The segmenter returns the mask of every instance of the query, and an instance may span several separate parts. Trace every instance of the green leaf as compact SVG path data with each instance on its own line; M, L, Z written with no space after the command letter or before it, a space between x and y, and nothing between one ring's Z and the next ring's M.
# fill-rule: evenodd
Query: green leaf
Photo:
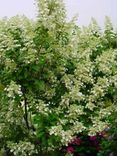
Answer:
M45 89L45 82L40 80L37 80L36 79L35 84L38 90L44 91Z

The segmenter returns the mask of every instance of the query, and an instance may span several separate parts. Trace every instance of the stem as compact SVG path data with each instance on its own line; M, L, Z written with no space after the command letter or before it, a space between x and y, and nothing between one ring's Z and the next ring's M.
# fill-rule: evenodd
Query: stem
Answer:
M27 107L27 100L25 96L25 93L24 96L24 102L25 112L24 116L27 128L29 129L28 114Z
M29 128L28 116L28 112L27 108L28 106L27 99L25 95L25 88L22 87L21 89L23 94L24 100L24 112L25 110L24 115L24 119L26 123L27 128L29 129L30 127Z

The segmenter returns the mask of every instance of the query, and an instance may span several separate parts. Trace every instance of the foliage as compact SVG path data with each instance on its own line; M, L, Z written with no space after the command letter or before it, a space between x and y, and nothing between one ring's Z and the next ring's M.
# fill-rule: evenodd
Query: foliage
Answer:
M83 133L92 136L104 130L109 124L108 118L112 113L116 113L117 109L117 42L117 32L111 26L109 19L107 20L105 30L106 31L102 32L94 19L88 27L79 28L73 20L67 23L64 6L62 0L38 0L37 5L39 9L39 14L36 22L31 21L25 17L16 17L9 19L11 20L4 19L0 21L0 148L8 154L17 155L52 155L52 151L56 152L64 146L67 146L72 139L79 134ZM19 147L17 151L15 149Z
M103 131L102 133L98 134L95 136L87 136L86 134L82 134L82 133L78 136L74 138L73 139L68 145L67 147L63 147L62 151L67 155L70 154L76 156L97 156L97 154L100 150L100 141L101 143L102 139L105 139L105 134L107 134Z
M117 154L117 147L116 149L117 145L117 114L113 114L109 119L110 123L110 127L107 131L108 137L101 142L101 150L98 155L101 156L106 156L110 154L114 155L113 156Z

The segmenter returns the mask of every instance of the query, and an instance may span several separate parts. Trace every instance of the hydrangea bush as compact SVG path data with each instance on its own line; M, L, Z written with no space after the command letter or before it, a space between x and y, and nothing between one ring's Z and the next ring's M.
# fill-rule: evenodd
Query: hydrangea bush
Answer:
M106 19L104 32L100 30L100 29L94 18L88 27L81 28L76 25L74 19L68 22L66 19L66 11L62 0L38 0L37 5L39 12L36 22L30 20L25 17L15 17L8 20L4 19L0 21L0 149L8 154L19 156L20 155L53 155L58 155L54 152L61 150L62 146L67 146L73 139L77 135L85 132L88 136L93 136L102 131L109 126L108 117L117 112L117 32L113 27L108 17Z

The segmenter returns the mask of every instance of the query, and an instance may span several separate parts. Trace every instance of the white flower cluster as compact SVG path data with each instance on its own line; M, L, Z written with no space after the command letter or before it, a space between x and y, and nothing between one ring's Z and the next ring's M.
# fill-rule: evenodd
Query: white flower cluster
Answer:
M105 77L101 78L99 77L96 84L94 84L94 86L91 91L91 95L89 97L89 101L92 102L93 102L100 98L105 97L103 96L107 93L106 92L111 84L107 78L106 77L104 78Z
M16 64L12 58L12 60L8 58L6 58L5 63L6 70L11 72L15 70L16 68Z
M20 47L20 52L21 58L24 60L22 60L25 64L29 64L36 61L37 59L37 51L34 47L34 44L32 38L31 39L32 35L31 37L29 35L28 37L26 33L24 33L22 37L24 38L24 40L25 46L21 48Z
M39 2L38 0L39 15L39 19L42 23L42 25L46 28L48 28L51 32L55 31L53 32L57 33L55 32L56 26L57 25L61 23L64 23L65 18L65 14L64 5L60 0L40 0Z
M62 120L60 121L62 125L60 125L60 124L59 122L57 126L52 126L49 131L50 131L50 135L52 135L60 137L61 139L60 138L62 145L63 145L67 146L69 142L73 139L74 134L80 133L86 129L86 128L83 124L83 123L76 120L74 121L75 120L71 120L71 127L70 125L69 130L64 130L62 126L63 125L66 126L64 125L69 122L67 120L64 120L62 123Z
M51 127L50 131L50 135L54 135L60 137L61 139L61 141L62 145L66 145L66 147L71 140L72 140L73 136L73 132L70 130L64 131L62 126L60 125L55 126Z
M99 71L100 71L105 74L108 75L114 74L117 70L116 69L116 62L117 54L117 50L113 50L111 49L109 50L108 50L102 53L102 55L97 57L96 62L96 63L98 66Z
M93 124L89 129L89 134L88 132L89 136L93 136L100 132L102 132L107 126L108 128L108 122L107 121L105 122L101 121L98 117L96 117L92 119Z
M83 60L77 64L77 67L75 71L75 75L77 79L81 82L90 83L94 83L94 81L92 75L93 66L92 62L87 59L88 60Z
M5 88L6 93L7 91L7 95L9 98L13 98L14 99L16 95L20 96L21 98L22 95L21 86L16 84L14 81L11 81L9 85Z
M75 134L83 132L85 129L86 131L86 128L83 123L76 120L73 122L73 126L71 128L74 133Z
M7 147L10 148L11 153L12 153L16 156L20 155L25 156L30 155L28 156L32 156L31 155L36 153L35 146L29 142L23 141L21 141L18 143L7 142Z
M37 104L35 104L36 106L36 111L47 116L48 116L49 113L51 113L51 111L48 106L50 104L45 104L44 101L40 100L39 99Z
M69 106L69 110L68 113L67 111L68 115L66 115L66 118L72 119L72 120L76 119L76 115L77 117L84 114L85 114L84 109L84 107L80 105L73 104Z

